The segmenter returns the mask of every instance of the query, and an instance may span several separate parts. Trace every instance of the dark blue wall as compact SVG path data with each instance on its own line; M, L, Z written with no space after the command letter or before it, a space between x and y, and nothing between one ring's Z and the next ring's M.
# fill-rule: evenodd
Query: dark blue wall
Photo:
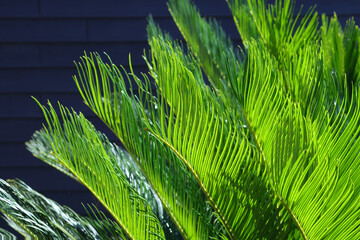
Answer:
M20 178L37 190L62 204L68 205L80 213L84 213L80 202L88 203L94 200L85 188L33 157L25 148L24 142L30 139L33 132L40 128L44 121L39 108L30 97L34 96L44 104L48 98L54 103L58 101L78 111L82 111L101 129L106 129L82 103L72 79L75 72L73 60L77 60L84 50L88 51L107 52L116 64L128 65L128 53L132 54L133 63L137 72L145 71L145 66L141 57L143 50L147 48L146 37L146 17L151 13L159 24L170 32L176 37L180 37L175 25L170 18L165 2L161 0L65 0L58 1L43 0L0 0L0 178ZM316 2L318 13L325 13L329 15L336 11L342 22L351 16L360 17L360 0L319 0L317 1L296 1L305 5L305 9ZM213 0L197 0L196 3L204 15L217 17L234 40L239 40L237 33L225 1ZM110 133L109 138L115 141L114 137Z

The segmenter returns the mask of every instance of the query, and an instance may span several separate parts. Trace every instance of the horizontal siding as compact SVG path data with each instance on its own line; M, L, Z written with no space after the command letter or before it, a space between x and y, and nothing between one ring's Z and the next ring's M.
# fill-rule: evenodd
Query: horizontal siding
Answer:
M14 168L27 167L42 167L46 165L40 161L42 160L38 160L33 157L30 152L26 150L24 142L23 143L22 141L17 143L13 142L6 143L4 142L0 143L0 152L1 154L0 169ZM18 175L17 176L13 176L13 179L15 177L20 178L23 176ZM2 175L1 178L5 178ZM17 174L16 172L13 174Z
M32 134L37 130L42 128L43 124L46 123L43 117L36 118L5 118L0 119L0 133L1 131L0 140L0 144L5 143L23 143L31 138ZM107 128L97 117L87 116L86 118L100 131L105 133L111 141L115 141L116 139L112 133ZM5 161L5 159L1 158L1 161ZM74 106L68 104L65 106ZM53 102L54 106L57 102Z
M134 0L130 1L108 0L64 0L60 1L40 0L0 0L0 17L5 18L43 18L80 18L95 17L99 18L120 17L147 17L150 13L154 16L163 17L170 17L166 5L163 0ZM359 4L358 0L344 0L340 2L335 0L298 0L296 6L298 10L301 4L305 6L306 10L309 6L317 5L316 10L321 13L331 14L335 11L339 14L355 15L359 13ZM208 16L220 16L229 15L229 10L225 1L213 0L194 0L203 15Z
M59 42L102 42L99 44L106 42L114 42L118 43L129 42L133 43L146 41L146 30L147 22L146 18L124 19L120 18L102 19L96 19L92 18L86 19L44 19L40 18L32 19L0 19L0 28L8 30L0 32L0 42L11 43L30 43L34 42L38 43ZM181 38L180 34L176 27L175 23L169 18L154 18L157 23L172 34L174 38ZM224 28L232 37L237 38L237 32L231 16L226 16L217 18Z
M39 15L39 0L0 0L0 17L12 17L16 18L21 17L38 17Z
M116 65L123 65L128 69L128 54L131 53L135 73L147 72L145 63L141 56L148 47L146 36L147 17L151 13L160 26L170 32L174 38L182 38L171 18L164 0L133 0L129 1L109 0L64 0L60 1L40 0L0 0L0 148L0 178L20 178L35 189L64 205L68 205L81 214L85 213L80 202L98 204L88 191L77 183L33 157L25 148L25 141L29 140L34 131L41 128L44 121L41 111L31 96L36 97L42 104L49 100L55 105L57 101L84 113L97 129L106 133L111 141L117 142L114 135L82 102L72 78L76 72L73 61L77 61L84 51L91 52L108 53ZM340 1L332 0L302 1L298 0L297 10L303 3L305 11L310 5L317 4L317 11L331 16L335 10L343 25L350 16L354 16L356 21L360 23L360 2L356 0L346 0ZM239 37L225 0L196 0L197 5L204 16L212 16L217 18L236 45L239 45ZM0 221L0 228L5 226Z
M145 50L148 46L146 42L136 43L101 43L97 44L93 43L63 43L48 44L48 43L43 44L35 43L27 44L29 43L20 43L16 44L10 43L6 43L0 44L0 56L10 56L6 59L2 58L0 61L0 70L4 68L44 67L74 67L74 61L80 61L80 56L84 55L84 51L89 52L99 52L100 54L105 52L110 55L114 62L118 64L124 64L128 65L129 53L133 56L131 61L135 65L145 65L145 61L141 58L144 48Z
M31 65L26 67L19 67L11 66L8 68L0 68L0 74L1 78L0 83L0 93L10 95L8 94L27 93L27 99L30 99L30 94L36 93L51 92L76 92L76 87L74 82L71 77L76 73L76 68L72 66L73 67L31 67Z
M0 105L0 121L6 119L14 120L20 118L42 118L43 116L40 108L37 104L33 99L29 97L29 94L15 93L17 94L12 93L10 94L4 94L0 95L0 102L5 102L9 103ZM84 114L88 116L94 116L93 112L83 103L81 96L77 93L55 93L51 94L49 93L39 94L35 93L31 95L41 102L45 104L48 100L55 105L59 101L64 105L69 107L73 106L76 111L80 111Z
M0 0L0 16L9 18L30 17L37 18L42 17L59 18L79 18L96 17L100 18L117 17L142 17L140 18L147 17L150 13L154 16L169 17L170 15L167 10L167 7L164 0L133 0L129 1L109 0L64 0L60 1L40 0ZM216 16L229 15L229 10L225 1L211 0L202 1L196 1L203 14L207 15Z
M87 20L83 19L0 19L0 29L6 29L6 31L0 31L0 38L2 42L9 42L36 41L40 42L53 41L87 41Z
M25 101L30 99L31 94L48 93L77 93L77 89L72 77L73 75L77 74L75 67L20 67L13 67L9 68L0 68L0 74L1 78L0 83L0 94L19 94L17 93L26 94ZM149 71L145 65L135 66L132 67L136 73L144 72L144 73ZM125 69L129 70L129 66L124 65ZM117 58L113 58L114 62L118 59Z

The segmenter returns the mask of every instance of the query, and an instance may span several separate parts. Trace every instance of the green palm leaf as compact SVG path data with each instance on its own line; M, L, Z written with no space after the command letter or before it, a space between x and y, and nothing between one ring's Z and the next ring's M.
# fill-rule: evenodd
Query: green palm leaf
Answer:
M303 100L294 91L294 84L298 85L305 76L296 77L290 76L292 68L296 67L296 60L300 51L310 45L317 41L318 18L316 13L313 8L308 11L299 23L300 12L293 19L294 5L293 1L285 1L281 0L277 1L272 5L270 3L267 9L265 1L251 0L229 0L229 6L240 34L245 41L245 43L254 39L263 43L266 47L268 52L274 57L274 61L278 62L282 76L282 83L291 96L294 102L300 102ZM302 63L308 64L308 62L302 61ZM309 85L304 85L307 89ZM309 86L310 90L314 86Z
M354 20L349 20L346 24L345 29L343 32L336 15L329 20L324 14L322 18L323 25L321 29L321 51L323 52L327 77L327 88L333 91L328 93L332 98L333 101L341 101L345 98L347 103L351 102L352 87L358 85L360 75L359 54L359 29L355 24Z
M40 159L48 164L53 167L67 175L81 184L81 180L76 177L63 163L63 162L58 159L52 154L51 155L53 140L52 142L51 136L48 136L45 130L40 130L35 132L32 137L32 138L33 139L26 143L27 148L33 155L34 156Z
M249 41L252 39L263 41L270 53L277 58L281 59L282 51L291 51L295 52L310 42L312 42L317 39L317 14L312 7L304 16L296 28L301 11L293 18L294 12L294 2L292 1L277 0L274 4L269 4L267 9L265 1L251 0L228 0L230 9L233 13L234 19L240 34L243 37L244 41ZM249 24L251 27L242 26L241 20L245 20L245 22L253 22L253 24ZM240 14L246 10L247 12L244 17ZM253 30L255 25L257 33Z
M273 212L274 207L271 193L267 189L267 185L259 181L262 177L261 163L257 154L244 137L241 124L237 124L227 111L225 106L221 104L221 100L212 94L206 85L196 77L201 75L195 72L196 68L190 69L180 60L187 59L181 57L181 49L172 47L161 39L153 39L151 43L153 55L151 59L154 59L150 69L154 71L152 74L156 79L163 95L171 107L169 112L161 111L160 125L153 124L154 120L143 117L147 122L147 127L156 137L162 141L180 157L195 176L217 214L227 229L230 238L257 238L264 235L275 238L279 231L290 231L286 223L282 226L281 221L288 217L283 214L279 217L278 213ZM259 192L251 192L252 187L240 184L240 179L252 179ZM257 212L258 208L251 209L254 200L259 197L265 200L261 203L262 215ZM162 109L167 107L162 101L152 103ZM276 224L277 228L262 228L267 224ZM248 207L241 210L238 204ZM266 191L270 194L266 197ZM235 192L239 194L230 195ZM271 231L276 229L276 233Z
M78 115L59 105L62 118L64 122L62 126L56 113L49 102L49 111L44 107L42 107L48 125L45 129L51 138L52 150L52 154L78 178L100 201L120 225L126 235L133 239L145 238L148 239L154 239L163 238L163 232L158 219L152 212L150 207L147 201L141 197L129 183L126 177L120 169L117 162L116 155L106 150L103 138L85 118L82 114Z
M195 5L188 0L183 1L175 0L170 0L168 3L169 10L174 20L192 52L196 57L207 76L213 87L218 90L224 95L223 100L230 106L235 103L233 96L231 93L234 88L237 92L241 91L233 85L240 72L240 66L243 58L243 54L239 48L234 48L233 44L220 25L215 19L206 20L202 18ZM150 21L150 26L152 25Z
M358 194L354 195L354 187L349 182L350 172L358 170L354 165L344 176L342 171L338 172L339 161L329 148L333 148L336 152L344 145L334 140L340 145L330 145L328 141L325 146L318 144L319 139L326 140L339 138L339 132L330 129L338 129L343 123L344 115L338 117L341 123L331 127L330 121L323 121L329 117L320 116L313 121L313 116L304 116L300 108L294 104L281 88L281 84L274 84L274 79L281 75L280 70L277 75L272 74L275 67L271 65L271 56L259 52L259 44L252 50L255 59L248 63L251 67L248 73L250 78L246 81L252 83L246 87L247 91L244 111L256 144L267 167L270 175L270 182L277 197L294 220L305 239L339 237L341 233L343 238L350 239L359 232L356 230L358 213L356 207L358 200ZM340 131L349 133L340 136L346 142L354 142L357 138L353 135L358 131L353 123ZM352 154L353 158L340 160L348 163L354 161L357 156ZM253 65L262 61L258 58L265 58L264 65ZM344 219L342 223L334 224L335 219ZM353 229L345 235L341 229ZM351 144L355 152L359 148L355 145ZM357 114L352 116L356 123ZM326 146L328 152L321 151ZM263 109L272 109L272 111L263 111ZM325 232L323 226L328 226ZM321 146L318 150L315 146ZM330 131L333 134L327 135Z
M210 209L205 201L199 201L199 199L204 199L204 194L200 191L195 179L187 170L185 165L181 161L172 151L164 147L164 144L150 134L142 120L142 113L146 114L154 120L152 121L157 121L160 109L156 110L156 106L146 109L142 104L149 101L154 96L148 95L150 84L146 78L144 84L133 74L134 79L138 83L139 95L139 99L131 92L127 93L125 81L130 80L127 74L125 79L118 68L114 64L109 65L105 64L98 55L88 57L85 55L82 59L82 63L78 65L79 75L75 80L86 104L106 123L119 138L122 142L124 146L138 163L147 179L148 179L163 205L184 238L204 238L215 237L222 232L220 224L214 224L214 218Z
M79 216L70 209L59 205L55 202L41 195L19 180L8 180L8 183L0 179L0 198L1 212L5 215L8 222L12 227L20 232L27 239L102 239L106 238L123 239L124 237L120 228L117 224L104 217L95 220Z
M127 152L122 149L116 145L110 142L105 135L101 136L103 142L104 148L107 154L115 157L118 166L121 171L126 177L131 186L137 191L140 196L147 200L151 207L154 213L159 213L156 215L162 216L162 209L161 204L158 204L156 197L150 184L146 180L141 171L139 167ZM31 140L26 143L27 148L35 156L42 160L48 164L58 169L76 180L82 184L82 181L75 176L68 168L52 154L51 154L53 142L51 138L44 129L35 132Z
M13 234L9 232L4 229L0 228L0 238L6 240L16 240L16 238Z

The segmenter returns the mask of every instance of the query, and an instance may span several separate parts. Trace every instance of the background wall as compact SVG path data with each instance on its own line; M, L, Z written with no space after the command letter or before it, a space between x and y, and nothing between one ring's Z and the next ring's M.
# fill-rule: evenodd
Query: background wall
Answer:
M72 75L76 74L73 61L78 60L84 51L106 52L111 56L114 63L128 67L128 54L131 53L134 67L136 72L147 72L141 56L144 49L148 49L146 38L146 17L151 13L159 24L177 38L181 37L171 19L164 0L64 0L60 1L50 0L0 0L0 179L19 178L44 195L72 208L79 213L85 213L80 202L87 203L96 201L84 187L33 157L25 148L24 142L30 139L33 132L41 127L44 120L39 108L31 98L32 95L44 104L48 98L53 103L59 101L66 106L82 112L96 125L99 130L104 130L112 141L117 141L114 137L87 108L83 103L72 80ZM318 4L317 11L329 15L336 11L343 24L350 16L354 16L358 24L360 19L360 0L347 0L339 1L335 0L301 1L296 2L304 4L306 10L311 5ZM206 16L215 16L222 24L234 41L240 41L225 1L213 0L197 0L196 2L202 14ZM4 222L0 222L0 227L5 227Z

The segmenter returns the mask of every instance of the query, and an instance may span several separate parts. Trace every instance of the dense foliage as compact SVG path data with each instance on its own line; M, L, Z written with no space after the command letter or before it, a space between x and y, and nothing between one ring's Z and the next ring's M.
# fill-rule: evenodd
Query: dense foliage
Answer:
M25 236L42 239L264 239L360 239L360 127L360 106L358 102L360 92L359 29L350 19L343 30L335 15L329 18L324 15L320 19L312 7L305 15L294 15L294 4L289 0L279 1L267 6L263 0L227 0L242 41L242 47L235 47L216 20L202 18L196 7L188 0L169 0L168 7L187 44L176 41L158 27L150 16L147 30L150 52L143 54L150 72L139 77L133 72L130 60L130 72L115 66L107 55L104 62L97 53L85 54L77 64L78 73L74 80L85 103L115 134L123 144L121 148L111 142L82 115L59 104L59 109L39 104L48 123L27 144L28 149L37 157L86 186L104 206L112 220L92 206L88 206L89 216L85 218L37 193L19 180L0 181L0 210L13 227Z

